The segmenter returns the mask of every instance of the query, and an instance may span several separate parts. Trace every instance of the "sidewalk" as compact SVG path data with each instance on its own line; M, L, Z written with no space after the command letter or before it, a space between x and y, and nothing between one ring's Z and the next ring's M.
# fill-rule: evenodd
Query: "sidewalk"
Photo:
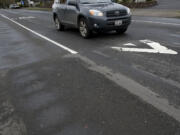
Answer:
M180 18L180 10L166 9L132 9L132 14L136 16L145 16L158 17L173 18Z

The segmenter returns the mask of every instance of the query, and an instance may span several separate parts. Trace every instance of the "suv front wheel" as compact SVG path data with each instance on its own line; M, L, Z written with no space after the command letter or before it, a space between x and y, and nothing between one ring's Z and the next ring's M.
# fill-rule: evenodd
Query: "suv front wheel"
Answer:
M91 32L88 27L87 22L85 18L81 18L79 21L79 31L82 37L85 38L89 38L91 34Z
M54 19L56 29L59 31L63 31L64 29L64 25L62 25L58 17L56 16Z

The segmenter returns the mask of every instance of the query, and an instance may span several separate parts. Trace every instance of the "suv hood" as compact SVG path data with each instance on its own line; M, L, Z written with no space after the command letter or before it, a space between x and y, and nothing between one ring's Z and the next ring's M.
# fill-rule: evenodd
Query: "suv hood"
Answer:
M126 7L120 4L114 3L102 3L104 4L100 3L96 3L94 4L83 4L79 7L81 7L89 9L94 9L102 11L102 12L107 11L117 10L124 9L124 10L127 9Z

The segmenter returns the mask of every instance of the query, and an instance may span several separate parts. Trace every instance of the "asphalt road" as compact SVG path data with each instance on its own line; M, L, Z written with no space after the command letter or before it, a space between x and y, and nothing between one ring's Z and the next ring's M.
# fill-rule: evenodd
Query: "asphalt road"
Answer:
M67 28L64 32L59 32L55 30L50 11L49 12L20 10L0 10L0 104L0 134L4 135L8 134L31 135L119 135L180 135L180 49L180 20L178 19L147 17L139 17L133 16L133 21L126 34L118 35L114 33L110 33L95 35L90 39L82 39L76 29Z
M156 0L158 1L158 5L152 8L159 9L169 9L176 10L180 10L180 1L178 0Z

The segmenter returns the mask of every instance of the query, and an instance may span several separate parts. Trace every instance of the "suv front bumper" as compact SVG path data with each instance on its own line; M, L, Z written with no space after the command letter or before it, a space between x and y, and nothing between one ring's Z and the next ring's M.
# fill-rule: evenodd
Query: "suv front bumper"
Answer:
M109 18L105 17L92 17L92 16L88 18L88 25L90 29L90 30L99 31L108 31L120 29L126 28L130 25L131 21L131 16L129 15L130 16L116 17ZM117 20L122 20L122 24L119 26L115 26L115 21Z

